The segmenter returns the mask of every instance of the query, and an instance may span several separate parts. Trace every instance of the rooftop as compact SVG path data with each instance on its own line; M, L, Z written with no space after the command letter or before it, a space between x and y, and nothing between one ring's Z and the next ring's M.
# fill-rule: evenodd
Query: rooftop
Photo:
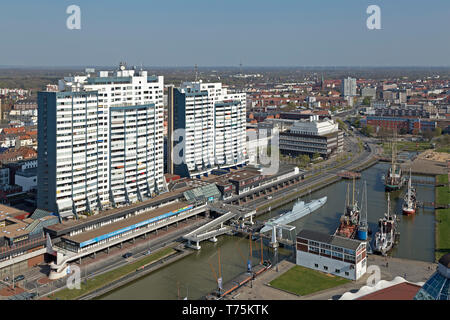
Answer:
M124 219L90 231L85 232L72 236L64 236L64 238L77 243L81 243L90 240L99 236L107 234L138 223L161 215L167 213L175 211L184 207L189 204L186 202L178 202L176 203L160 207L150 211L134 216L130 218Z
M297 234L297 237L324 243L353 250L357 251L357 249L363 242L356 240L338 236L328 234L316 231L304 229Z

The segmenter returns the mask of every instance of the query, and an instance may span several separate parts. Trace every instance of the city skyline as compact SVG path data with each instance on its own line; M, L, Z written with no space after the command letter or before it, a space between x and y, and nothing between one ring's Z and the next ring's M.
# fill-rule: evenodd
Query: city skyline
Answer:
M169 4L158 2L133 2L130 6L116 1L77 2L65 1L42 1L35 3L30 1L2 4L0 15L0 28L10 30L2 36L7 50L0 51L0 66L59 66L116 65L118 61L126 60L131 65L171 66L182 67L197 64L201 66L238 66L241 62L244 67L320 66L363 66L368 67L449 66L448 59L450 48L445 31L449 29L450 23L446 16L450 9L450 5L447 1L433 0L433 6L416 1L359 1L351 0L343 4L325 0L317 3L309 1L296 2L286 1L284 5L265 1L238 3L234 1L207 2L200 0L186 4L180 1ZM81 30L70 30L65 26L69 15L65 10L74 3L81 8ZM381 9L381 30L369 30L365 23L370 15L365 12L369 5L378 5ZM20 17L10 13L20 10Z

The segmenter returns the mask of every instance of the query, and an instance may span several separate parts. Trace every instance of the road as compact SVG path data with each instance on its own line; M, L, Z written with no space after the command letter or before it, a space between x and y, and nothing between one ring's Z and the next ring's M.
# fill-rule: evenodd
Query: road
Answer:
M82 281L96 276L111 270L125 265L144 256L149 250L153 251L165 247L169 244L181 238L181 236L197 228L209 220L204 218L196 220L192 219L187 225L179 224L179 228L169 227L169 231L160 231L159 235L138 240L133 244L129 242L124 243L121 249L115 247L110 249L109 255L104 251L97 253L96 258L90 257L83 258L80 267ZM67 277L57 280L42 284L38 282L39 279L46 278L48 274L48 266L44 265L29 269L25 274L25 279L18 284L29 292L38 292L38 298L48 295L53 292L57 291L66 286ZM130 251L133 255L125 260L122 255ZM8 297L0 297L0 299L5 299Z
M290 193L294 193L301 189L308 189L331 178L335 177L338 172L342 170L351 170L368 161L380 152L380 148L368 138L363 136L365 139L360 139L369 145L369 150L364 149L363 152L359 153L359 147L355 137L349 137L354 143L348 143L347 148L344 148L344 151L356 155L351 162L343 166L337 167L331 162L326 165L322 169L310 171L304 174L306 181L303 181L299 184L288 186L270 195L273 197L270 200L263 196L251 201L245 203L244 206L254 209L271 202L278 197L285 197ZM315 176L314 175L318 172L324 172Z

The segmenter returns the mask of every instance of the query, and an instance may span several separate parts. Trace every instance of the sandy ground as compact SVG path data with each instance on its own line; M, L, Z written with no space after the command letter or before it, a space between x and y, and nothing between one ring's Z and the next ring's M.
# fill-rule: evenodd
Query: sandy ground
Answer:
M367 283L370 274L366 274L358 280L341 286L321 291L305 296L300 296L279 290L268 285L268 283L282 274L294 266L296 264L286 261L282 261L278 266L278 273L275 268L267 271L251 283L239 289L227 297L227 299L246 300L252 300L256 299L263 300L320 300L337 299L346 292L358 290ZM393 280L396 276L400 276L411 282L425 282L436 270L437 264L433 263L395 258L388 258L372 255L368 259L368 265L375 265L379 266L382 280ZM386 261L388 265L386 268Z
M443 153L435 152L432 150L427 150L420 154L419 154L417 158L423 160L428 160L446 163L448 161L450 161L450 154L448 153Z

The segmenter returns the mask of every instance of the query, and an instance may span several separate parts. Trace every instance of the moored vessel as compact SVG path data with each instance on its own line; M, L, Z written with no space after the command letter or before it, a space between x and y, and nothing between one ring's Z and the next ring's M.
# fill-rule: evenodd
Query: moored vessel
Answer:
M386 212L383 218L379 219L378 224L379 229L375 235L375 240L374 251L383 255L387 255L387 254L393 247L395 243L397 234L396 233L397 224L396 226L397 219L396 221L396 215L390 213L390 196L388 193L388 207Z
M410 215L415 213L417 205L416 196L416 191L414 187L412 187L411 173L411 169L410 172L410 176L408 182L408 189L403 201L402 210L402 211L404 215Z
M270 219L266 222L264 227L260 230L260 234L261 233L267 232L273 229L273 225L278 224L287 224L297 220L313 212L323 206L327 200L326 196L319 199L313 200L308 203L301 201L295 204L292 211L282 214L274 218Z

